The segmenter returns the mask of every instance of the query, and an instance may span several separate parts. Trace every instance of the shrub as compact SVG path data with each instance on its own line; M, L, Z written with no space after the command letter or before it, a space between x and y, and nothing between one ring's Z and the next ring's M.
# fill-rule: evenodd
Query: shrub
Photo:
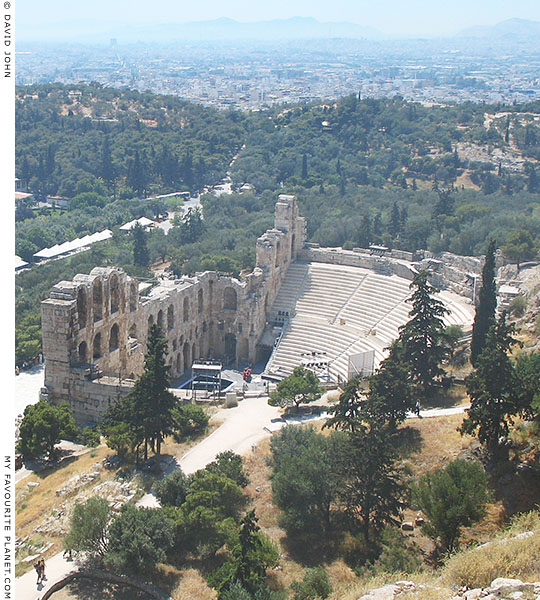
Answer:
M410 573L419 569L422 565L422 561L419 557L419 550L409 545L404 537L398 529L386 529L382 535L382 552L376 564L377 571L381 570L388 573L399 572L405 572Z
M239 455L231 451L226 451L217 455L214 461L208 464L205 468L206 472L225 475L231 479L241 487L246 487L249 482L243 468L242 457Z
M209 418L201 407L193 404L176 405L172 412L174 423L174 431L173 436L175 440L180 443L186 439L196 437L204 432L208 426Z
M509 306L509 310L512 315L516 317L522 317L525 313L527 306L527 299L523 296L517 296L512 299Z
M178 469L157 483L155 487L155 493L162 506L172 506L179 507L184 503L189 490L190 478L185 475L180 469Z
M332 587L327 573L324 567L319 566L311 569L307 569L302 582L293 582L290 589L294 592L293 600L314 600L327 598L332 591Z
M84 427L80 434L80 443L88 447L95 448L100 444L100 435L98 431L89 427Z
M485 507L490 497L487 487L487 476L480 464L461 460L456 460L451 462L444 468L425 474L413 489L415 501L429 519L423 527L426 533L435 540L443 551L452 551L457 545L461 526L468 526L482 518L485 513Z

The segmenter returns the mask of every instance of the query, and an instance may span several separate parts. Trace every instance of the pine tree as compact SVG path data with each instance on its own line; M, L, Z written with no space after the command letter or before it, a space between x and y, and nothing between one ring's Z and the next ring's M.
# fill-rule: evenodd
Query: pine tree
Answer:
M356 375L349 380L344 386L339 398L338 403L330 411L333 416L326 421L324 427L330 427L352 433L362 429L362 423L364 414L362 409L366 401L365 395L360 388L363 378L361 375Z
M476 365L477 359L484 349L487 333L492 325L495 323L495 314L497 302L496 296L495 273L495 240L490 240L488 247L482 273L482 287L480 288L473 328L471 346L471 364Z
M506 315L504 312L488 332L484 349L478 358L476 369L466 380L467 392L471 399L471 406L460 429L462 433L477 434L480 442L484 445L491 456L497 455L501 449L501 441L507 436L512 418L521 411L520 391L514 366L509 356L510 348L518 342L512 336L515 327L506 323Z
M368 420L372 421L377 420L388 425L392 431L398 424L405 420L407 411L412 410L414 406L413 392L406 357L403 352L403 348L399 341L393 341L388 357L382 361L376 373L369 378L369 390L365 410Z
M338 468L343 483L340 494L346 513L353 522L359 526L368 547L378 533L388 524L397 524L397 518L404 506L404 488L395 465L395 455L392 439L387 429L376 426L372 426L359 433L349 435L349 444Z
M431 388L435 379L443 373L441 363L448 353L444 331L445 327L443 317L449 312L441 301L437 300L434 295L437 291L428 281L428 271L421 271L415 277L411 285L414 291L408 301L412 303L413 307L409 314L411 318L405 325L401 326L399 341L403 348L403 355L408 363L412 383L417 387L419 392L424 392Z

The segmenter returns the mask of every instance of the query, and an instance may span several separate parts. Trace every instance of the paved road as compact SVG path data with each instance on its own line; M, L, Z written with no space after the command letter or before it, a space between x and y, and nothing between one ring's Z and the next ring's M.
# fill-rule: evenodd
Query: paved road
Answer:
M39 401L39 392L44 384L44 364L39 364L27 370L21 371L19 375L15 376L15 415L22 414L27 405L34 404Z
M269 406L266 397L261 397L242 400L237 408L221 409L211 419L216 422L224 421L222 425L197 445L182 456L177 456L166 471L168 473L179 467L188 475L204 467L215 458L217 454L229 450L239 454L244 454L251 450L252 444L271 434L263 428L275 419L280 419L281 409ZM143 506L159 506L158 502L154 495L149 493L139 500L138 505Z
M36 585L37 576L36 571L33 569L22 576L16 579L15 595L16 600L37 600L41 599L43 594L51 587L51 585L67 576L70 572L76 569L79 565L74 561L66 561L62 556L61 552L46 561L46 567L45 572L47 579L43 584Z

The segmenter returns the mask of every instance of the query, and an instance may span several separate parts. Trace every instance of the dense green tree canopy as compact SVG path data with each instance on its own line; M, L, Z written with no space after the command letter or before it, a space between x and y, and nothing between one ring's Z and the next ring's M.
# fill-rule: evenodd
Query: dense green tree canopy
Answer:
M38 457L46 455L52 460L57 452L55 447L63 437L74 437L78 431L67 403L52 405L42 399L38 403L26 406L19 430L18 450L25 458Z
M93 497L88 499L84 504L76 503L73 509L70 522L70 529L64 540L64 545L67 550L79 552L85 552L91 555L103 558L107 552L109 544L108 535L108 527L111 520L112 514L108 501L102 498Z
M121 513L112 521L108 531L109 544L105 560L106 566L120 573L129 572L139 574L146 574L152 571L157 562L162 562L166 559L167 551L173 546L173 524L159 509L143 508L138 508L130 504L123 506Z

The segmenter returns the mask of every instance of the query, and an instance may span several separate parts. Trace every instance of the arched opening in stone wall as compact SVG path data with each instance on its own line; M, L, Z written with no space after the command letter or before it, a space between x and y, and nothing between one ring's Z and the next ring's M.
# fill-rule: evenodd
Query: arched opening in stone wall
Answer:
M154 323L154 319L153 315L150 315L148 318L148 335L150 334L150 330L152 326Z
M110 296L111 310L111 314L116 313L119 309L120 298L118 278L116 274L113 274L110 280Z
M129 300L130 312L134 312L137 308L138 296L138 288L136 283L132 282L130 286L130 296Z
M197 359L198 358L197 353L196 345L197 344L193 343L192 348L192 362L195 362Z
M239 360L243 361L247 361L249 357L249 345L248 340L246 337L242 337L239 341L238 346L238 356Z
M167 328L168 330L172 330L174 326L174 308L172 304L168 307L167 314Z
M94 338L93 343L93 359L97 359L101 357L101 333L97 333Z
M181 359L181 353L178 353L176 356L176 370L179 375L182 371L181 366L182 368Z
M87 345L85 341L84 341L79 344L78 351L78 358L79 362L83 363L87 362Z
M79 328L82 329L86 327L87 321L87 298L85 290L79 287L77 295L77 308Z
M237 294L235 289L231 287L226 287L223 292L223 308L230 310L237 310Z
M225 334L225 355L227 359L236 360L236 336L233 334Z
M189 300L186 296L183 301L183 321L186 322L189 320Z
M128 337L134 340L138 339L137 338L137 328L135 322L130 328L128 332Z
M183 355L184 371L185 371L191 366L190 353L190 346L188 342L185 342L183 349Z
M291 246L290 250L291 256L291 260L294 259L295 238L295 234L293 233L291 237Z
M198 312L199 314L203 312L203 293L202 289L199 289L197 298L198 300Z
M111 328L110 332L109 341L109 352L116 351L114 350L118 349L119 343L119 328L118 324L114 324Z
M264 306L264 312L266 316L268 313L268 294L265 295Z
M157 325L161 330L163 333L163 311L161 310L159 310L157 317Z
M92 292L93 298L93 310L94 322L98 321L102 319L102 309L103 301L102 284L99 280L94 283Z

